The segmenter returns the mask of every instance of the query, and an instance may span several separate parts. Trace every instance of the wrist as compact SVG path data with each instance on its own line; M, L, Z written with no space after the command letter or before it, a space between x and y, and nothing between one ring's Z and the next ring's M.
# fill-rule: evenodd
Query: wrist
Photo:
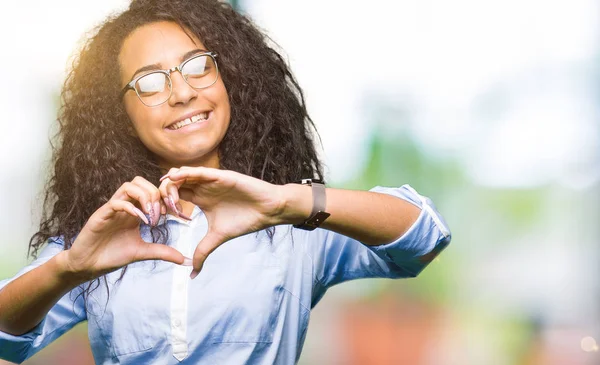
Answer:
M74 285L74 286L79 285L93 279L93 275L90 273L83 270L76 269L70 262L69 257L70 250L63 250L53 258L55 262L57 271L57 275L61 281Z
M282 186L280 186L281 190L282 208L278 216L278 224L300 224L306 220L309 217L312 210L312 191L310 186L290 183Z

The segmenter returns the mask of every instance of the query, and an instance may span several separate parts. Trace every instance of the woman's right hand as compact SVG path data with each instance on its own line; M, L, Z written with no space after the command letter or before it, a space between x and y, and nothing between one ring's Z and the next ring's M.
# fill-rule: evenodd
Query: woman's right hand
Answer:
M177 250L166 245L146 242L142 240L139 227L141 219L147 224L156 225L161 213L166 211L164 206L161 202L161 196L157 187L140 176L129 182L124 183L116 192L109 201L97 210L89 219L64 257L65 269L83 281L88 281L123 267L134 262L146 260L162 260L181 265L191 266L192 260L185 257ZM140 208L148 214L148 220Z

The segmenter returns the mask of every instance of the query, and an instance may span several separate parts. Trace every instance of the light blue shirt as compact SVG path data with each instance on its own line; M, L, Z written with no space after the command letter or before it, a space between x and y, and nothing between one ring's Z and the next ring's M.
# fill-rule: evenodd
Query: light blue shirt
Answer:
M389 194L408 201L422 209L418 219L408 231L394 242L378 246L368 246L335 232L319 229L310 232L277 225L272 244L264 231L239 237L222 245L209 256L199 276L193 280L189 279L191 268L160 261L148 261L131 264L122 280L116 284L122 270L107 275L110 299L103 282L89 298L85 307L80 287L61 298L40 324L26 334L15 336L0 332L0 358L19 363L30 357L80 322L87 320L92 351L97 364L228 364L293 364L298 361L305 338L311 311L331 285L358 278L396 278L415 277L450 241L450 231L429 199L419 195L409 185L398 188L376 187L370 191ZM201 210L196 207L190 223L168 215L167 222L171 236L169 244L189 256L207 231L207 222ZM10 281L47 261L63 249L62 240L51 240L36 260L12 278L0 282L0 290ZM142 236L149 242L148 227L142 224Z

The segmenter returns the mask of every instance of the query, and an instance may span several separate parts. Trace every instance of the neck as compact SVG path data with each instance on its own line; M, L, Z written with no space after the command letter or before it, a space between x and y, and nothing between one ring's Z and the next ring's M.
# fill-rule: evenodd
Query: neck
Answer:
M175 161L159 160L159 165L163 174L167 173L173 168L179 168L183 166L192 167L201 167L220 168L220 162L218 153L216 150L214 152L203 156L201 158L194 160L187 160Z
M207 154L196 160L174 161L159 160L159 165L161 169L161 172L163 175L168 173L172 168L179 168L183 166L194 167L201 167L220 168L219 158L217 150L215 150L214 153ZM194 203L190 202L183 199L179 199L180 207L183 213L189 217L191 217L194 207Z

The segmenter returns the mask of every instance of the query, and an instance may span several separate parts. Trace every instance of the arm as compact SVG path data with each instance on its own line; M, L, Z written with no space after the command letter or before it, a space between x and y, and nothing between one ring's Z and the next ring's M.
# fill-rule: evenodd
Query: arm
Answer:
M301 223L308 217L312 209L312 193L309 187L295 184L276 185L232 171L201 167L184 167L172 170L162 178L161 195L177 203L180 197L197 205L203 210L208 222L208 231L196 248L194 255L194 269L190 277L194 278L201 271L204 261L215 249L228 240L275 225ZM370 192L327 189L327 210L332 215L324 222L322 231L336 233L338 237L345 237L365 247L370 247L374 255L389 263L403 273L397 276L416 276L422 269L450 240L450 232L430 201L407 186L397 189L377 188ZM321 259L330 259L326 256Z
M367 191L357 191L326 188L327 200L326 209L331 215L320 227L355 239L367 245L379 245L391 242L404 234L413 224L417 219L420 213L420 208L406 201L390 195ZM281 224L297 224L303 222L310 215L312 208L312 192L310 186L295 184L288 184L282 187L282 193L285 204L280 216Z
M18 363L22 362L53 341L78 323L86 319L86 314L79 288L71 290L64 288L64 284L56 283L55 270L56 263L61 260L56 258L64 252L62 241L51 239L48 244L42 251L37 259L10 279L0 281L0 322L2 322L0 330L0 358Z
M139 203L150 217L150 221L157 221L161 210L159 190L143 178L137 178L130 182L123 184L108 202L98 209L90 218L77 237L70 249L59 253L44 264L19 278L0 291L0 330L8 333L23 334L39 323L56 302L66 293L78 285L125 266L130 263L143 260L160 259L180 264L184 263L184 258L179 251L167 246L144 242L141 238L139 228L140 220L149 221L134 203Z
M6 285L0 292L0 331L17 336L27 333L33 328L40 323L50 310L62 297L84 281L76 279L75 275L69 271L65 265L65 259L66 251L61 251L43 264L20 276Z
M345 281L362 278L406 278L415 277L450 243L451 235L448 227L430 199L420 195L407 184L399 188L389 188L377 187L371 190L370 194L388 197L413 206L419 211L418 216L401 235L378 245L369 245L359 239L359 235L353 236L327 229L317 229L313 231L296 231L304 245L307 255L312 258L314 279L313 306L317 303L329 287ZM357 212L360 208L351 200L347 200L343 203L346 210ZM395 227L394 220L402 220L402 215L390 216L386 224ZM374 222L372 227L365 230L387 230ZM359 231L363 227L359 224L354 230ZM370 237L378 236L375 231Z
M166 245L144 242L140 234L140 220L155 225L162 210L159 191L155 186L139 177L130 182L123 184L110 200L92 214L69 249L63 251L63 242L51 241L39 258L9 282L0 282L0 358L21 362L48 344L86 317L81 292L72 289L85 282L102 276L137 261L158 259L180 264L190 265L179 251ZM73 306L73 300L77 300L78 306ZM136 205L142 206L143 212ZM74 309L79 309L76 314Z

